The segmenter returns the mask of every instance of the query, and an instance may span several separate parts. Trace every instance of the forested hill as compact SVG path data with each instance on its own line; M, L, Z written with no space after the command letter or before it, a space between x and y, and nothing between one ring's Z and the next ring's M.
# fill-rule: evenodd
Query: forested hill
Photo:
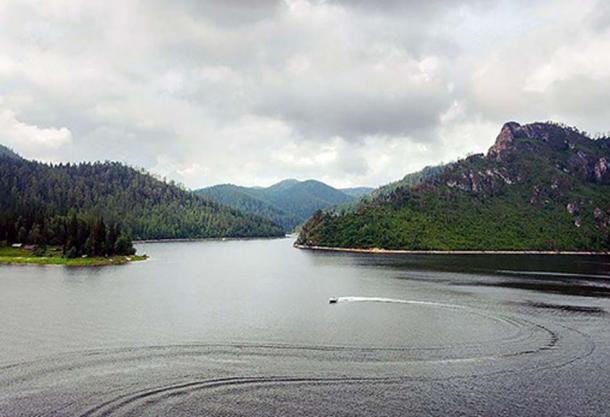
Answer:
M231 184L222 184L198 190L195 193L217 202L239 210L266 218L281 226L287 232L292 231L295 226L306 220L299 217L274 205L261 196L256 188L243 187Z
M309 218L316 210L325 209L334 205L352 202L359 197L334 188L315 180L300 181L293 179L288 179L268 187L243 187L230 184L223 184L198 190L194 193L206 196L218 202L240 210L267 218L282 226L285 231L289 232ZM366 189L356 189L351 191L356 194L364 194Z
M11 149L5 146L0 144L0 156L2 156L15 159L21 159L21 156L16 153Z
M48 234L55 233L51 228L53 224L65 224L66 217L75 213L81 218L102 218L108 224L118 224L135 239L196 238L221 237L266 237L283 235L282 229L271 221L237 211L196 195L173 184L160 181L143 171L134 169L116 162L69 164L52 165L23 159L0 153L0 241L15 240L19 229L24 228L28 237L34 228Z
M352 187L350 188L340 188L339 190L346 194L356 198L359 198L364 197L370 194L374 189L375 188L369 187Z
M432 250L610 250L610 138L592 139L576 129L553 123L536 123L525 125L511 122L504 125L494 144L485 155L474 155L418 177L412 184L397 184L373 194L371 199L363 201L354 210L340 214L317 212L304 226L296 243L311 246Z

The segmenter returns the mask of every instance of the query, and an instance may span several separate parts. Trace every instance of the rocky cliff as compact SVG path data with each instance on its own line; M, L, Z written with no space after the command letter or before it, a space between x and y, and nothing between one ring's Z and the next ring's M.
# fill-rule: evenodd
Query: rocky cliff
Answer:
M354 211L340 215L332 214L319 214L310 220L299 237L299 243L325 246L378 247L413 249L468 249L605 250L610 247L608 232L610 221L610 138L592 139L578 129L553 123L535 123L524 125L509 121L501 129L495 141L486 154L477 154L448 165L439 172L410 187L399 187L362 204Z

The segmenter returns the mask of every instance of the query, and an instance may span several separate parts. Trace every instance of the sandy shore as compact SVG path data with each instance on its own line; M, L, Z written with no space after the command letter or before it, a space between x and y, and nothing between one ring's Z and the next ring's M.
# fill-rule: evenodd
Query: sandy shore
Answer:
M376 248L371 248L367 249L357 248L328 247L300 245L295 244L294 247L300 249L326 251L356 253L379 254L421 254L466 255L478 254L501 255L585 255L610 256L610 252L576 251L511 251L507 250L495 251L473 250L395 250Z

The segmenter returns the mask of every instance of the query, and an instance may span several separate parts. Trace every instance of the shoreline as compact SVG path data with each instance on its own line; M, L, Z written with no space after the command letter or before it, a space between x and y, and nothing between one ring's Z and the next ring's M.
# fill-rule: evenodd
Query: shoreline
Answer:
M20 256L8 257L4 256L0 257L0 265L22 265L47 266L55 266L75 268L80 267L86 268L91 267L100 267L124 265L135 262L141 262L149 259L148 255L134 255L130 256L122 255L116 255L118 256L106 257L76 258L48 257Z
M30 249L9 247L0 247L0 265L26 265L49 266L82 267L93 267L123 265L133 262L138 262L147 260L148 256L144 254L101 256L65 258L58 247L47 248L44 253L37 255Z
M415 255L419 254L442 255L570 255L574 256L578 255L583 256L610 256L610 252L582 251L532 251L522 250L518 251L504 250L414 250L392 249L370 248L366 249L362 248L352 248L332 247L316 246L300 245L294 244L293 246L298 249L318 251L354 253L375 254L408 254Z

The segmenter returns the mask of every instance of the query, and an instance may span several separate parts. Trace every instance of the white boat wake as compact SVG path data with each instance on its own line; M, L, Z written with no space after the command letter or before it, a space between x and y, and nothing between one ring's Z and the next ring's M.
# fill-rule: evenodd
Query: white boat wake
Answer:
M427 301L409 300L388 298L382 297L373 297L351 296L347 296L343 297L337 297L336 300L337 303L350 302L367 302L390 303L406 304L417 305L425 305L441 307L452 308L464 308L464 307L457 305L441 303Z

